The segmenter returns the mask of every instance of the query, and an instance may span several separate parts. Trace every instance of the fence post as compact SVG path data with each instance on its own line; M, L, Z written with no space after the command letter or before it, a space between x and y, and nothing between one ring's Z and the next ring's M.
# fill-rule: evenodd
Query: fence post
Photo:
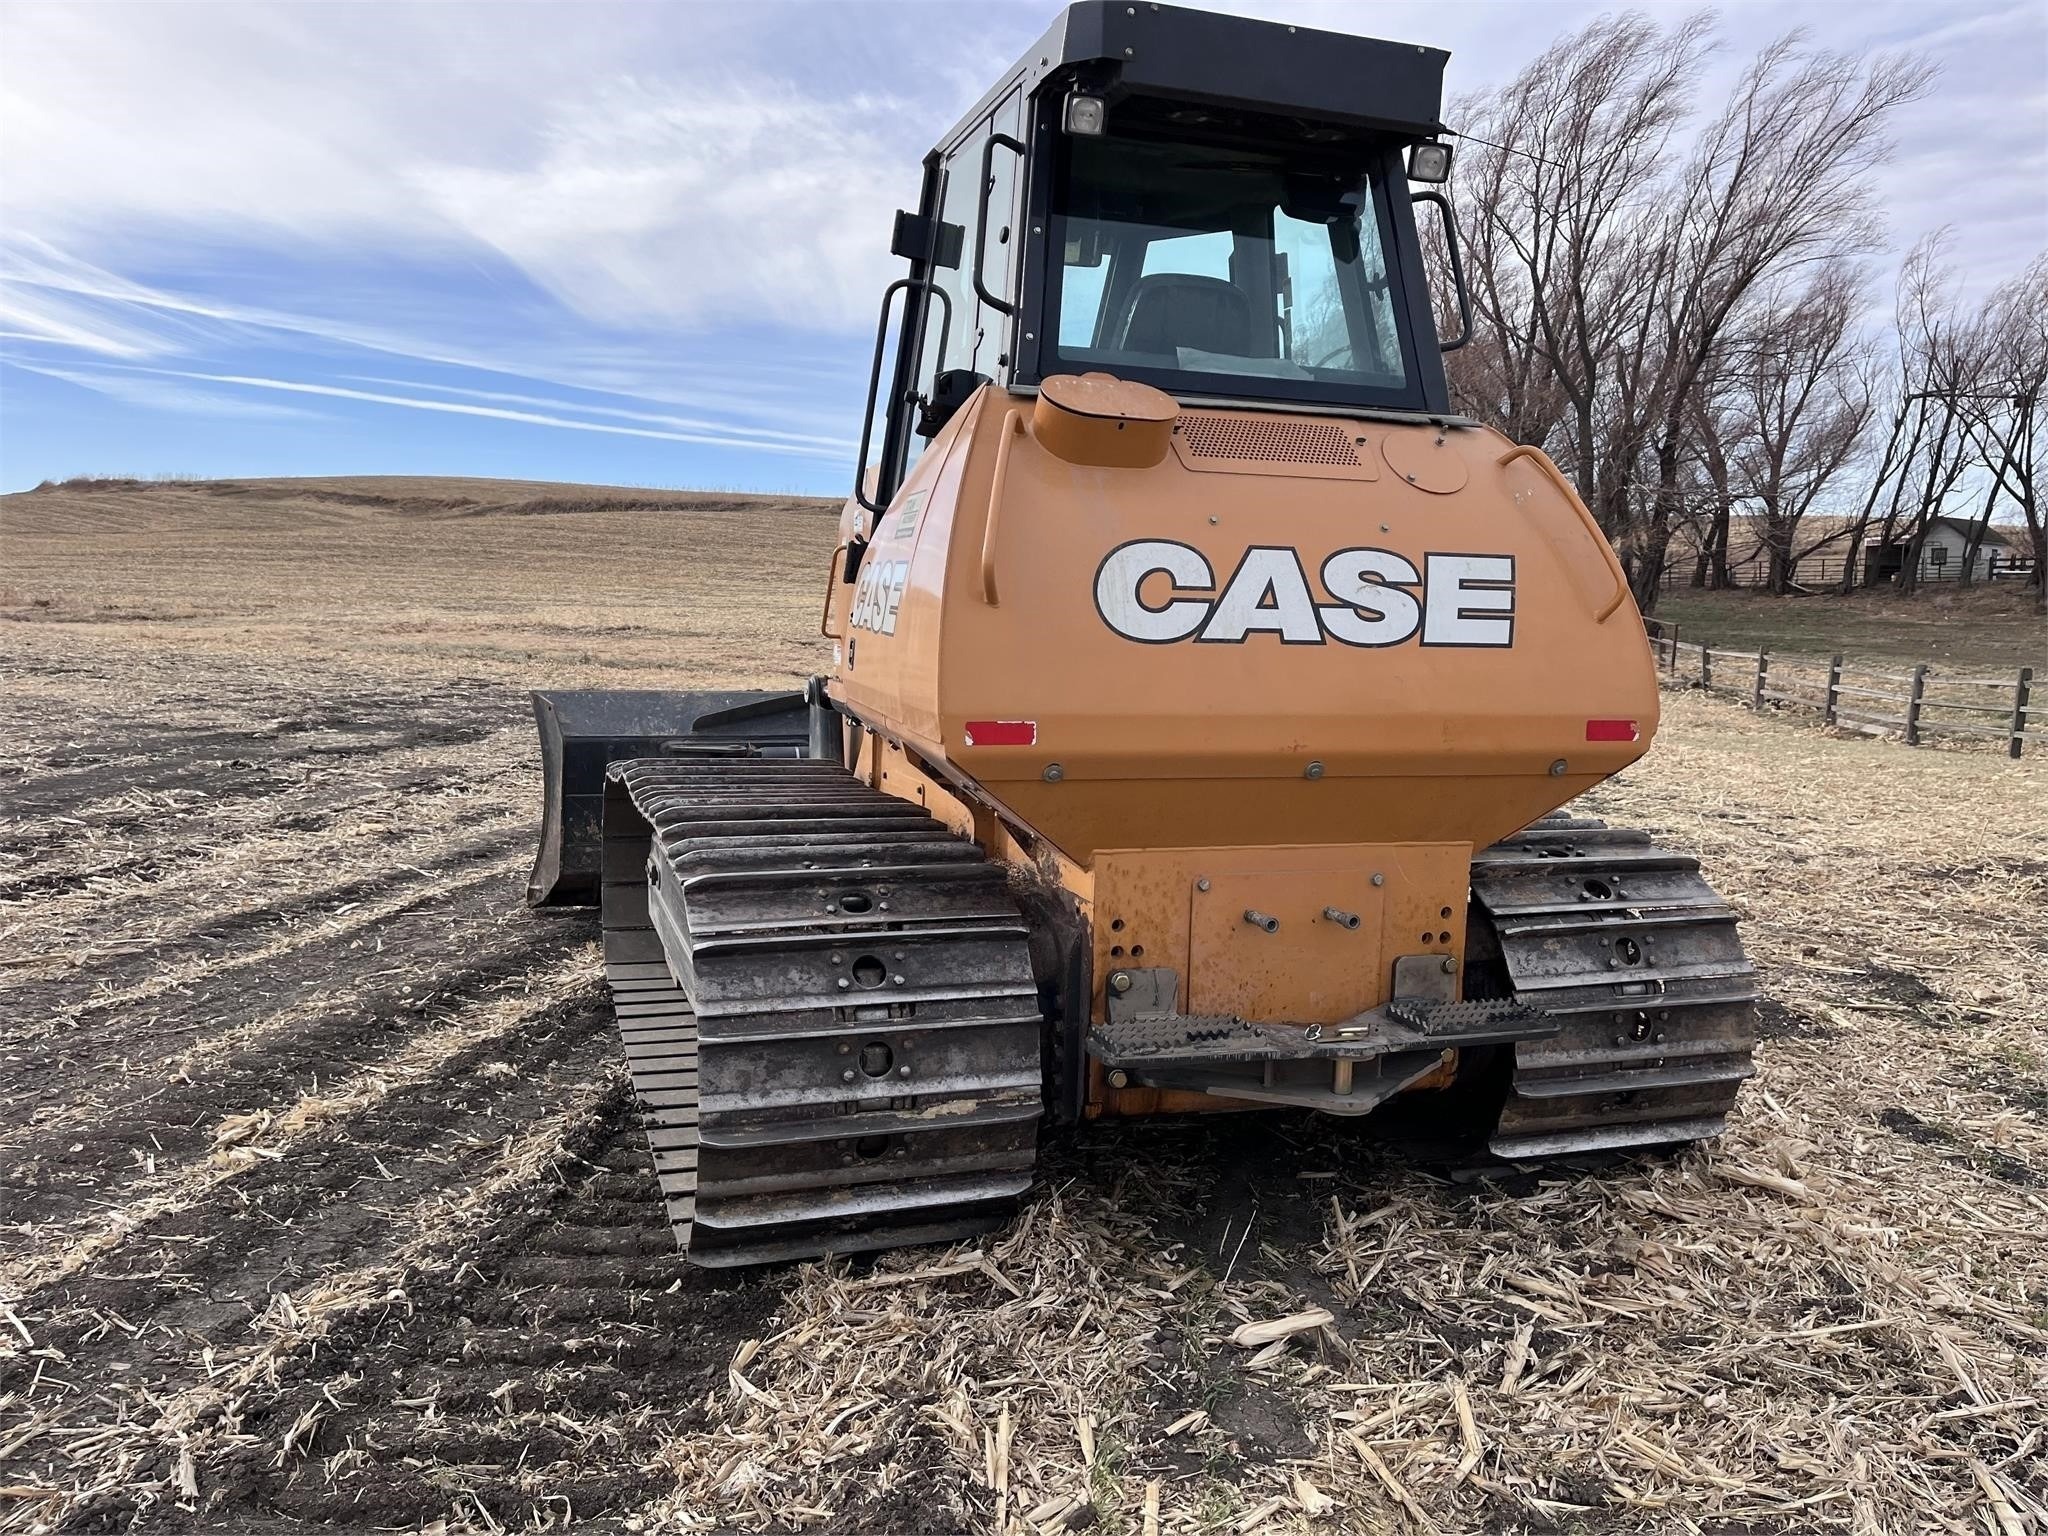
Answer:
M2021 667L2018 672L2015 687L2013 711L2011 719L2008 752L2010 758L2017 759L2021 757L2023 748L2023 733L2026 729L2032 672L2032 667Z
M1764 703L1764 696L1768 667L1768 659L1766 650L1760 649L1757 656L1757 662L1751 704L1753 712L1760 712Z
M1925 679L1928 668L1926 664L1918 664L1913 670L1904 723L1904 744L1917 747L1919 743L1919 726L1923 700Z
M1701 642L1700 688L1704 691L1711 691L1711 666L1710 662L1711 646L1709 642Z
M1828 726L1836 725L1843 664L1843 655L1838 653L1831 657L1829 668L1824 707L1824 721Z
M1679 627L1674 620L1669 629L1670 657L1670 672L1675 676L1677 671L1679 648Z

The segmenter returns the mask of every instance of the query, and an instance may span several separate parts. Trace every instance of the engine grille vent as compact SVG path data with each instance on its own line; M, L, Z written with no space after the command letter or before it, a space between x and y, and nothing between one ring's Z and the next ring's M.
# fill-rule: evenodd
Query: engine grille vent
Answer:
M1188 413L1181 418L1181 434L1188 452L1192 457L1273 463L1352 467L1361 462L1354 446L1352 431L1334 423L1293 421L1229 415Z

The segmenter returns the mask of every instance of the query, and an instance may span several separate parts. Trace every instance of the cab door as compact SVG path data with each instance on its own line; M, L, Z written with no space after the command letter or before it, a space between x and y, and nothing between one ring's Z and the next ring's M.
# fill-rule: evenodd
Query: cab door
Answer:
M893 386L885 398L886 432L873 494L891 498L947 415L933 404L961 404L972 382L999 380L1011 369L1016 349L1016 309L1023 264L1021 228L1026 188L1023 148L1027 102L1021 82L978 118L952 144L928 157L919 217L923 230L948 254L926 261L913 256L913 308L897 334L897 361L889 373Z
M1019 225L1024 179L1022 145L1025 103L1021 87L1011 92L952 147L941 163L941 217L964 230L960 267L942 274L939 283L952 303L952 326L941 350L939 333L943 306L934 302L927 315L927 340L920 392L928 396L939 373L965 369L992 381L1002 376L1014 354L1013 334L1021 241Z

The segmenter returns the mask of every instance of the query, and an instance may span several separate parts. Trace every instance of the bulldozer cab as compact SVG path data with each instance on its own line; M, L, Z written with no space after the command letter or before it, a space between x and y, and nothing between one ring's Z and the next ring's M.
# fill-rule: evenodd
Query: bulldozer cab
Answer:
M1226 402L1348 414L1445 413L1449 407L1416 223L1415 203L1444 200L1429 190L1411 195L1405 153L1422 143L1417 179L1441 180L1449 165L1439 120L1443 51L1162 6L1086 0L1071 7L926 158L920 209L899 214L892 247L911 267L884 295L857 492L872 513L885 507L920 449L985 382L1028 394L1047 376L1107 371L1191 402ZM876 396L889 402L873 456Z

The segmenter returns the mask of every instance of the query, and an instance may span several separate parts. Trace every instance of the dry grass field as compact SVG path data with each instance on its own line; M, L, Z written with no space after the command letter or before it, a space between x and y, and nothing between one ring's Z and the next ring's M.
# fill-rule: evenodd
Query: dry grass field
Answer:
M2048 761L1853 739L1677 693L1651 758L1592 797L1592 810L1694 850L1740 910L1767 986L1760 1065L1729 1138L1704 1151L1476 1177L1469 1161L1289 1115L1092 1132L1047 1149L1041 1186L1014 1224L980 1246L723 1278L675 1263L610 1037L588 914L526 911L520 895L539 799L524 686L772 684L812 671L831 508L765 500L470 482L358 481L62 487L0 499L0 1530L1027 1532L1168 1532L1815 1532L2043 1536L2048 1512ZM1265 1357L1230 1341L1238 1326L1323 1305L1335 1319Z
M1938 674L2010 674L2022 665L2048 676L2048 622L2035 607L2034 595L2014 580L1962 589L1954 583L1932 585L1910 598L1885 590L1859 591L1844 598L1831 593L1783 598L1746 589L1710 591L1679 587L1660 594L1655 617L1677 627L1682 640L1735 650L1767 649L1774 655L1825 658L1840 651L1853 662L1929 663Z

